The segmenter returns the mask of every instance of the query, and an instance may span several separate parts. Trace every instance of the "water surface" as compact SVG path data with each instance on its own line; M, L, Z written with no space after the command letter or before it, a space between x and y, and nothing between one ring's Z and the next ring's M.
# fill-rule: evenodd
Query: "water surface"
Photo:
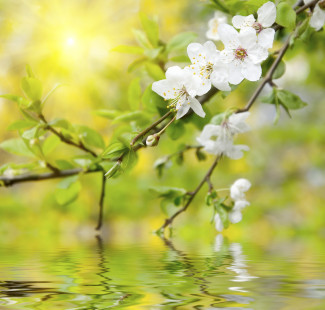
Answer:
M248 242L233 242L219 236L202 245L198 241L194 244L179 240L164 240L157 237L152 241L119 245L97 238L90 242L80 242L71 246L43 245L38 243L37 239L21 244L8 245L0 244L0 309L187 309L253 309L257 310L270 309L325 309L325 249L308 247L309 243L297 241L274 243L264 247Z

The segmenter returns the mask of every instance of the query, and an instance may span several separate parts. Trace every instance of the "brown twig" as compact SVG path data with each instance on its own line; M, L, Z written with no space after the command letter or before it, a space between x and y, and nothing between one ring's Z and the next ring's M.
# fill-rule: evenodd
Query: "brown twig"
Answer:
M91 154L92 156L97 157L97 154L90 149L88 148L79 140L78 143L75 142L67 138L48 123L43 114L40 114L39 117L45 124L47 129L60 138L61 141L67 144L72 145L86 152Z
M164 223L157 231L158 234L163 234L166 227L170 226L176 217L187 210L192 201L195 197L204 184L205 183L207 182L222 156L223 155L218 155L211 166L206 174L199 184L193 192L189 193L189 197L185 205L179 210L170 217L166 219Z
M247 111L251 108L255 101L262 91L265 85L269 83L272 83L272 78L275 71L282 59L290 44L291 36L291 34L287 39L283 47L281 48L277 57L268 71L266 75L263 79L261 83L258 87L253 94L244 109L237 109L236 113L246 112Z
M99 207L99 212L98 221L97 225L95 229L99 231L102 226L103 218L103 208L104 204L105 192L106 180L105 173L103 170L102 177L102 185L100 198Z
M66 177L79 174L80 173L91 173L101 171L103 170L100 168L89 170L85 170L81 168L76 168L74 169L59 170L58 172L52 172L37 174L17 175L19 176L10 177L0 176L0 185L7 187L18 183L22 183L32 181L39 181L51 179L60 178Z

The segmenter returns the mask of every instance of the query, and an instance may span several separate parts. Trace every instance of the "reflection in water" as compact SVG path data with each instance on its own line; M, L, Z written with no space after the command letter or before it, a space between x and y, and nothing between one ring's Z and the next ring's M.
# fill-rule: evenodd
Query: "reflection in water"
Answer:
M127 246L119 246L106 243L98 236L95 243L86 246L82 244L74 248L62 248L47 250L30 251L23 247L16 246L14 251L0 245L1 256L0 261L0 309L108 309L113 308L122 309L164 309L168 310L205 309L252 309L256 310L271 309L325 309L325 266L324 259L314 260L290 260L262 251L259 247L230 242L219 234L210 250L184 243L175 243L167 239L157 239L152 245L134 244Z

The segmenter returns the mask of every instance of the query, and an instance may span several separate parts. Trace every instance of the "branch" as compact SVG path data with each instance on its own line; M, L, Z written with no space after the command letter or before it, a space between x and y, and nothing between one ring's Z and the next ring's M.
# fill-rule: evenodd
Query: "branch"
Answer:
M179 210L170 217L166 219L164 223L157 231L158 234L164 233L165 228L171 225L176 217L187 210L192 201L195 197L204 184L205 183L209 180L211 175L219 162L220 158L221 160L222 155L218 155L208 171L204 177L196 188L193 192L189 193L189 198L185 205Z
M80 173L90 173L102 171L102 169L100 168L93 169L89 170L85 170L81 168L76 168L74 169L60 170L57 172L52 172L39 174L35 174L21 175L13 177L8 177L0 176L0 186L4 186L6 187L11 186L15 184L20 183L32 181L39 181L58 178L66 177L79 174Z
M72 145L86 152L91 154L92 156L97 157L97 154L90 149L85 146L80 139L78 142L80 143L77 143L67 138L59 132L53 127L48 123L43 114L40 114L39 117L46 125L47 129L60 138L61 141L67 144Z
M100 198L99 207L99 215L97 227L94 229L98 230L102 227L103 217L103 210L104 202L106 182L105 172L103 170L102 177L102 185Z

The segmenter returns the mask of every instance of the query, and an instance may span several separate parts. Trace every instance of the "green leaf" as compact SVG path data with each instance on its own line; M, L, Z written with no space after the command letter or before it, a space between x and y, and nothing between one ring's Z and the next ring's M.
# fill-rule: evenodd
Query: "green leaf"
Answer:
M25 98L23 97L10 94L6 94L4 95L0 95L1 98L4 98L12 101L17 103L20 108L24 109L29 106L30 102Z
M13 139L6 140L1 143L0 144L0 148L1 148L8 152L16 155L25 156L29 156L34 157L34 155L26 145L22 139L15 138Z
M283 106L284 106L290 110L295 110L300 109L306 106L308 104L303 101L302 101L300 97L286 90L278 90L277 92L277 96Z
M118 175L121 173L121 165L119 161L115 163L112 168L107 171L105 175L106 178L108 179Z
M159 178L160 177L163 175L163 170L167 167L170 162L168 155L163 157L159 158L154 162L154 167L156 170Z
M142 94L142 92L140 82L140 78L136 78L132 80L128 88L128 101L130 106L132 110L138 110Z
M147 57L153 60L157 58L163 49L163 48L161 45L160 47L152 49L147 49L144 53Z
M180 50L185 48L197 38L197 34L193 32L185 32L176 35L170 39L166 46L167 53L169 53L171 51Z
M181 188L172 187L164 186L157 186L155 187L151 187L150 190L152 192L158 196L159 197L164 197L175 198L180 196L184 196L187 192L185 189Z
M119 141L114 141L105 149L101 156L103 158L112 159L117 158L124 154L124 153L128 151L128 147L123 143Z
M216 115L211 118L210 123L211 124L216 125L220 125L224 120L226 116L226 113L220 113Z
M189 57L186 55L182 55L178 56L175 56L170 58L169 61L178 62L182 62L189 63L190 61Z
M164 99L152 90L152 85L149 85L144 92L142 96L141 100L147 111L154 113L155 113L160 110L164 111L165 113L167 110L167 105Z
M45 96L42 102L42 104L43 106L48 99L56 90L62 86L64 85L59 83L55 85L54 86Z
M57 184L57 188L62 189L68 189L72 184L78 180L79 176L80 175L73 175L75 176L70 176L65 178Z
M101 135L96 131L86 126L78 126L78 131L82 141L86 144L90 146L91 146L103 149L105 148L105 143Z
M105 109L101 109L99 110L95 110L94 112L96 115L104 117L110 119L114 119L121 114L121 112L117 110L109 110Z
M280 25L289 29L290 31L294 29L296 24L296 14L294 10L291 6L291 5L286 2L282 2L277 5L277 11L276 22Z
M143 58L141 58L137 59L131 63L128 67L128 72L130 73L137 69L137 68L141 66L147 62L147 58L145 57Z
M7 130L11 131L15 130L19 130L29 128L36 125L38 123L30 120L19 120L14 122L8 126Z
M158 46L159 38L159 27L157 22L152 19L151 19L145 14L141 12L140 13L140 18L142 26L146 34L146 35L150 42L154 47L157 47Z
M32 70L30 65L28 63L25 68L26 70L27 76L30 77L35 78L35 75Z
M132 149L128 149L127 153L125 155L124 153L123 159L121 164L121 168L123 169L124 172L127 168L127 170L131 170L136 164L137 160L137 156L135 151Z
M205 153L203 152L201 152L203 151L199 148L198 147L195 153L196 157L198 160L198 161L202 161L206 160L207 157Z
M151 49L152 47L152 46L148 39L146 35L143 31L136 29L134 29L132 30L135 38L137 42L142 48L147 49Z
M272 77L274 78L272 79L277 79L281 77L285 73L286 67L285 63L282 61L281 61L274 72Z
M70 122L68 120L60 118L57 118L49 122L49 126L50 125L53 127L65 129L69 131L74 131L74 129Z
M55 135L50 135L44 142L42 146L42 148L44 155L47 155L54 151L56 147L60 144L61 141L59 137Z
M146 70L151 77L155 80L160 80L165 79L165 74L164 72L159 65L155 64L156 63L147 62L145 65Z
M141 123L146 123L150 121L150 119L147 114L143 111L135 111L131 112L128 112L123 114L119 116L114 119L114 123L121 122L121 121L126 122L137 121Z
M141 47L137 46L119 45L111 50L111 51L116 52L131 54L135 54L142 55L144 54L144 49Z
M71 203L77 199L79 194L81 190L81 183L78 181L72 183L66 188L58 188L55 193L55 197L57 202L61 205L66 205L70 203Z
M42 86L41 82L37 79L33 77L24 77L21 82L21 86L24 92L28 98L34 101L38 101L41 99L42 95Z
M185 132L185 128L184 124L182 120L177 120L179 121L175 121L167 128L166 132L169 137L173 140L176 140L182 136Z

